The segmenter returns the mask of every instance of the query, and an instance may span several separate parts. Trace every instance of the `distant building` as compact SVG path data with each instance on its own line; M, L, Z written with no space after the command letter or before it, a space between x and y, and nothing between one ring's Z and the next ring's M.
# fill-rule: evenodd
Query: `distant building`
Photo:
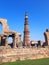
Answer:
M31 46L37 46L38 42L34 40L33 40L29 43L31 43Z
M43 46L44 42L40 40L38 40L38 46Z

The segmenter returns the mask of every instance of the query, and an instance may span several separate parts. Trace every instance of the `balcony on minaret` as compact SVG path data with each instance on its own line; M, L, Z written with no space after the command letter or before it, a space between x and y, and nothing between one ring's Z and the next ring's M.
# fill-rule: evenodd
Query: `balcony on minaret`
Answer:
M25 18L28 18L28 13L26 11L25 16Z
M28 25L28 13L26 11L25 16L25 24L23 25Z

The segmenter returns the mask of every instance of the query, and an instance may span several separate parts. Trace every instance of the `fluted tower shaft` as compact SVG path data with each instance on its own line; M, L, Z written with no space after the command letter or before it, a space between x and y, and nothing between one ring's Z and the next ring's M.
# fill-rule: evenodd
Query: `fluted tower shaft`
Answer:
M28 13L25 13L25 18L24 29L24 45L26 46L30 46L30 34L28 21Z

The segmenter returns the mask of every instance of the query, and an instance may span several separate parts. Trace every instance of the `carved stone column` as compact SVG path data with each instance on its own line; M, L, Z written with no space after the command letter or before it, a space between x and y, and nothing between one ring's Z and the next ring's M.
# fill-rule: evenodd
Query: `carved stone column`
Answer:
M13 41L13 48L16 48L16 36L14 34Z
M5 41L5 46L8 46L8 36L6 36Z

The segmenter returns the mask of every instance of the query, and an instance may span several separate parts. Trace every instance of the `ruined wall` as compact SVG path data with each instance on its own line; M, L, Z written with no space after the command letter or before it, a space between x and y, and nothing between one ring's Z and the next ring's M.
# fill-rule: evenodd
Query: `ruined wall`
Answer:
M16 46L20 46L21 42L21 34L17 32L16 33Z
M49 45L49 30L47 28L45 33L44 31L45 43L45 45Z
M20 34L17 32L9 29L9 27L7 23L7 19L0 18L0 23L2 26L2 34L0 34L0 45L3 45L3 43L5 47L5 45L8 46L8 37L12 37L13 38L13 42L11 43L13 43L13 47L16 47L16 44L19 44L21 41L21 34Z
M34 59L45 58L49 58L49 48L48 47L46 48L21 48L11 49L13 48L5 49L4 47L4 50L0 49L0 61L1 59L0 63L1 61L4 62L12 62L18 60L23 60L30 59Z

